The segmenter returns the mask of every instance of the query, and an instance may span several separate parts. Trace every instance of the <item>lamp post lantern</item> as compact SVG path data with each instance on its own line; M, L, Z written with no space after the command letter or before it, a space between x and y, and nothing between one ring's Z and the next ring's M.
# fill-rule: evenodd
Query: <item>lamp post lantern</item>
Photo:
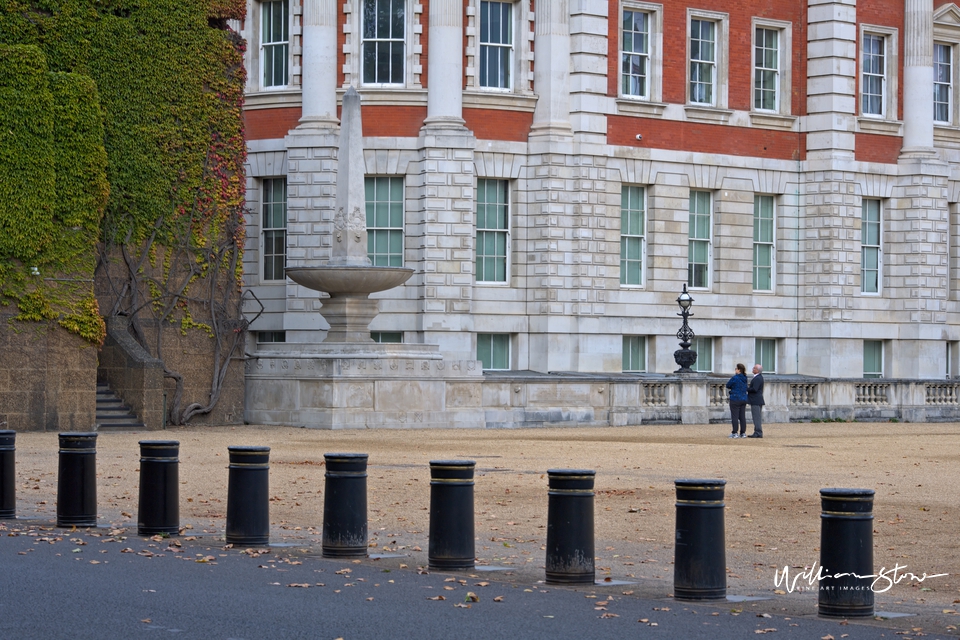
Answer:
M697 360L697 352L689 349L695 336L693 331L688 324L688 317L693 315L690 309L694 300L687 291L687 285L684 283L682 292L677 300L681 310L677 315L682 316L683 322L681 329L677 332L677 337L680 341L681 349L675 351L674 356L676 363L681 367L674 373L694 373L690 368Z

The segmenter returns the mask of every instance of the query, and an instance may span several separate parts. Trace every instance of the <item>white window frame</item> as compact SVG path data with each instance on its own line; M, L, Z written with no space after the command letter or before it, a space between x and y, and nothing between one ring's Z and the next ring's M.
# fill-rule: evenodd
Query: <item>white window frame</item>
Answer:
M884 206L883 200L876 198L866 198L862 199L861 212L861 294L869 296L881 295L883 288L883 272ZM866 291L867 280L864 276L867 250L876 250L877 262L877 280L876 291ZM866 230L865 225L869 223L866 219L868 201L877 203L878 220L876 221L877 231L877 244L867 244Z
M511 230L512 222L511 199L511 188L510 181L496 178L478 178L476 206L479 210L480 202L480 190L482 185L486 191L489 182L503 186L505 200L502 204L486 202L487 206L505 206L505 228L480 226L480 211L476 210L475 247L475 280L477 284L508 285L510 281L511 259ZM480 257L481 233L484 237L493 236L502 236L504 240L505 254L502 258L503 262L504 275L502 279L481 279L481 269L479 263ZM484 256L499 260L500 256L496 254L484 254ZM483 269L484 275L487 269ZM486 211L484 216L486 220Z
M859 67L858 84L858 113L864 118L896 121L898 113L897 97L898 91L898 71L899 67L898 50L898 30L894 28L861 24L858 43L858 63ZM866 74L864 48L868 36L882 39L884 47L884 66L883 73L878 76L881 78L880 113L867 113L864 107L864 91Z
M257 42L257 55L256 86L263 91L271 91L287 89L291 86L292 66L292 6L292 0L263 0L256 3L257 13L255 27ZM275 3L280 2L286 7L286 23L287 39L269 43L265 43L264 20L267 14L264 9L264 5ZM285 47L284 62L285 81L281 84L273 84L267 85L265 81L265 51L266 47Z
M700 189L690 189L690 207L688 207L688 275L687 284L690 289L704 290L709 289L712 283L712 260L713 238L714 214L713 210L714 206L714 194L712 191ZM690 219L695 215L703 215L702 212L690 212L695 193L701 193L706 194L709 198L708 212L709 216L708 222L709 228L708 238L697 237L691 236ZM705 284L697 286L693 284L692 272L690 270L690 264L701 264L691 262L692 255L692 242L706 242L707 246L707 252Z
M948 126L953 124L955 120L954 116L955 102L954 90L955 82L954 78L956 65L955 58L956 44L950 43L935 41L933 53L934 77L934 103L933 118L935 125ZM938 120L938 104L945 104L945 118ZM944 87L946 102L938 101L938 91L938 87ZM945 50L947 59L945 62L939 59L938 54L938 53Z
M512 335L503 333L477 333L477 360L483 362L480 352L480 343L482 337L488 337L492 340L495 338L505 340L507 350L505 367L484 367L482 371L504 371L511 370L512 356ZM491 347L494 345L491 343Z
M510 66L510 88L485 87L480 85L481 17L481 0L467 0L464 44L465 48L465 61L466 91L473 92L472 100L481 100L481 105L499 104L502 95L532 95L532 43L533 39L532 22L533 13L530 7L530 0L509 0L512 5L511 13L512 43Z
M791 113L792 79L792 23L784 21L753 17L752 22L752 66L753 74L752 81L751 110L760 113L774 113L787 116ZM758 29L770 30L778 32L777 54L778 58L775 106L773 110L756 108L756 99L757 43L756 38Z
M759 364L763 367L763 373L776 373L778 343L777 339L771 338L755 338L755 355L754 363ZM773 351L772 360L772 365L768 367L763 364L763 354L766 347L771 347Z
M884 377L884 370L886 362L886 345L884 341L880 340L863 340L863 377L871 379L879 379ZM865 357L868 344L874 344L879 345L880 357L880 364L879 371L866 371L866 359Z
M763 194L755 194L753 222L753 249L752 280L754 292L773 292L776 287L776 253L777 219L777 200L775 196ZM758 239L759 234L758 223L758 208L760 200L769 198L771 207L770 230L771 236L769 241ZM766 289L757 288L758 272L760 268L770 268L770 287ZM758 246L770 246L770 265L758 265Z
M626 373L643 373L647 372L648 352L649 341L647 336L631 335L623 335L622 340L623 347L622 354L622 371ZM634 341L640 348L640 353L638 356L638 362L633 362L632 354Z
M957 92L960 87L960 47L960 10L953 3L947 3L934 10L934 26L933 39L935 45L944 45L950 48L951 61L949 101L949 121L942 121L934 120L934 126L938 128L945 127L960 127L960 106L957 99Z
M700 373L712 373L714 366L714 355L716 343L713 337L707 336L696 336L690 350L697 351L697 361L691 367L692 371ZM709 344L710 368L702 368L701 347L704 343Z
M518 20L515 14L519 11L520 7L518 3L512 0L477 0L477 52L476 61L477 85L479 90L512 93L517 72L516 63L516 49ZM492 2L499 5L506 5L510 6L509 17L510 39L509 44L484 42L483 6L484 2ZM485 48L493 48L499 50L508 57L506 66L508 77L505 86L498 85L494 86L482 84L482 66L485 58L484 54ZM488 64L487 72L489 75L490 69Z
M643 2L625 2L621 5L617 26L620 31L618 59L618 96L625 99L641 101L658 102L662 101L663 31L663 5ZM648 31L646 56L647 62L646 91L641 94L627 93L624 89L624 71L623 66L624 56L633 53L624 51L623 21L625 11L629 11L648 14Z
M620 284L624 287L644 287L647 273L646 264L647 240L647 187L643 185L635 185L623 184L621 190L621 240L620 259L621 273ZM624 229L624 223L623 202L627 195L629 189L640 189L640 207L641 221L639 233L627 233L635 229ZM626 282L626 265L628 261L625 252L626 244L631 238L639 240L640 250L638 259L629 262L639 262L640 268L639 282Z
M280 277L267 278L267 259L282 255L284 264L286 264L286 245L288 214L287 208L289 197L288 185L286 178L282 177L265 177L260 179L260 227L260 248L261 282L268 283L284 282L286 278L284 271L280 268ZM283 184L284 198L282 202L278 201L266 202L268 181L272 182L279 181ZM268 217L267 206L282 204L283 226L267 226ZM268 234L274 234L282 230L283 240L283 253L267 253L267 240Z
M411 55L415 20L413 7L409 0L373 0L377 2L402 2L404 9L403 64L400 82L368 82L364 77L364 46L367 41L389 41L389 38L380 38L364 39L364 4L367 0L359 0L353 8L356 17L354 26L357 37L355 76L361 87L374 88L395 88L408 86L412 84L414 62Z
M729 14L725 13L688 8L685 34L686 46L686 81L685 88L687 104L697 107L703 107L726 108L728 103L729 35ZM712 98L710 102L694 102L691 90L692 79L691 68L693 62L691 45L692 27L692 20L711 22L715 24L714 35L714 58L712 62L714 71Z
M367 175L365 179L365 192L368 180L399 180L401 185L401 195L400 199L401 211L401 222L400 226L376 224L376 203L381 202L391 203L395 201L389 199L385 201L376 199L366 198L367 213L368 255L375 266L386 266L403 267L405 262L405 241L406 237L405 230L406 216L405 203L405 181L403 176ZM370 252L371 245L376 248L376 238L378 232L387 232L399 230L401 235L400 264L391 264L380 261L377 256L383 255L390 256L395 255L388 249L387 253ZM370 219L370 206L374 206L374 222L372 225Z

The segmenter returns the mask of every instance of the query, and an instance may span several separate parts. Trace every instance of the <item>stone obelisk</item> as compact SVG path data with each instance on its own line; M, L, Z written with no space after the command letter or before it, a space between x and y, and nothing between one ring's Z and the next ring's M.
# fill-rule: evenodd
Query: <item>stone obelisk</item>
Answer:
M338 149L336 208L334 220L334 234L330 266L371 266L367 251L366 213L364 176L365 172L362 138L361 101L359 93L351 85L345 93L342 100L341 127Z

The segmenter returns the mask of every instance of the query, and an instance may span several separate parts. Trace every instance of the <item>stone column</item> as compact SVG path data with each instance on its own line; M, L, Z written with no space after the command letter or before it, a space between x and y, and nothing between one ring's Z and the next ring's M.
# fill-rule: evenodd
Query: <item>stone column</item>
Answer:
M901 157L934 156L933 128L933 0L905 0L904 27L903 145Z
M336 114L337 49L337 0L304 0L303 13L302 78L302 114L299 127L321 128L338 126Z
M534 89L538 97L530 136L572 136L570 117L570 55L571 49L569 0L553 0L549 2L538 2L536 6L534 50L535 50Z
M431 0L429 8L428 100L427 117L423 123L427 126L439 126L463 128L465 124L462 116L463 66L463 5L457 0Z

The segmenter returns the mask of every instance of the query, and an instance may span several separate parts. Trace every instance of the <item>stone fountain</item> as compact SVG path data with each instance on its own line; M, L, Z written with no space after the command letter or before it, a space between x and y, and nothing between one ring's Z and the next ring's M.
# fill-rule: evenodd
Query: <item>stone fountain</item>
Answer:
M482 407L482 367L476 360L444 362L436 344L379 344L370 339L369 326L379 312L379 301L368 296L402 285L413 275L414 269L374 266L368 258L360 96L352 86L344 95L337 165L337 189L333 231L331 259L324 265L287 267L286 276L305 288L330 294L322 299L321 314L330 326L322 342L276 343L259 345L256 353L246 361L246 423L277 424L331 429L340 428L485 426L486 417Z
M374 266L368 256L360 96L354 87L350 87L343 97L341 130L338 149L336 213L334 217L334 234L331 260L325 265L309 267L290 267L285 270L287 276L303 287L329 294L330 298L322 302L322 314L330 326L324 343L372 343L369 333L369 325L379 312L379 301L369 299L369 294L391 289L406 282L414 272L411 268Z

